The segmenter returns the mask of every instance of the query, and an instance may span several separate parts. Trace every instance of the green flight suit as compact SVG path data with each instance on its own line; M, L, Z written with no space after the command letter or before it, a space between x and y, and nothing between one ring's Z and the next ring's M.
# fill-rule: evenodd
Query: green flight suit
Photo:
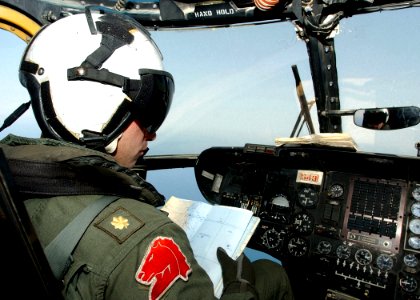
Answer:
M211 280L195 259L185 232L168 218L166 214L155 207L162 204L163 198L153 187L133 172L117 165L109 155L75 145L48 139L30 139L13 136L7 136L0 145L8 158L36 161L57 162L74 166L95 165L98 169L105 168L112 171L119 177L142 190L139 199L120 198L106 207L91 223L76 247L72 255L72 262L63 279L63 294L66 299L177 299L215 299ZM67 195L44 198L33 198L25 201L26 208L43 247L49 244L65 226L69 223L89 204L101 197L101 195ZM260 278L269 277L278 281L257 280L256 287L263 290L270 298L275 294L281 296L276 299L292 299L288 280L282 267L270 265L268 272L256 271ZM162 241L168 242L172 249L177 248L186 262L178 273L174 271L174 264L166 264L167 255L148 265L148 260L163 251L164 247L155 247ZM252 299L252 294L248 292L223 295L221 299ZM147 266L149 274L141 277ZM274 270L278 273L278 277L272 275ZM168 272L177 276L168 277Z

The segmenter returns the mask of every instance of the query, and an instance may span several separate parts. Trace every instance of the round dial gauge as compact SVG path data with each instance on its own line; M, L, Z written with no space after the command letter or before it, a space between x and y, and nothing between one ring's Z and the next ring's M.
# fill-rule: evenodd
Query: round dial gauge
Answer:
M293 221L293 228L294 228L296 232L298 232L302 234L309 234L312 232L314 225L314 221L312 216L306 213L302 212L295 215Z
M420 186L417 186L413 189L412 194L413 198L417 201L420 201Z
M406 276L408 277L401 278L400 281L400 285L403 290L410 293L416 291L417 287L417 283L416 279L410 276Z
M370 251L366 249L358 249L355 254L355 258L357 262L361 265L367 265L371 263L372 261L372 255Z
M278 232L276 229L272 228L264 232L264 233L261 238L262 240L263 245L269 249L277 248L281 243L283 240L283 238L284 232Z
M310 208L315 207L318 201L318 194L314 188L308 186L301 188L298 192L298 200L299 204L303 207Z
M308 243L306 239L299 237L294 237L290 239L287 246L288 247L288 251L291 255L295 257L299 257L303 256L307 253L308 249Z
M345 245L339 245L336 250L336 253L338 257L342 259L346 259L350 257L351 253L351 250L349 246Z
M386 254L381 254L377 257L376 262L377 264L379 269L386 271L388 271L392 269L394 263L392 257Z
M405 264L406 265L413 268L417 266L418 262L418 261L417 257L413 254L406 254L403 259Z
M411 207L411 209L410 209L412 214L417 217L420 217L420 202L414 202Z
M343 195L344 191L343 186L339 184L333 184L328 188L327 195L331 198L335 198L333 199L339 198Z
M321 254L329 254L331 252L332 248L332 244L328 241L323 240L319 242L317 246L317 251Z
M420 249L420 237L416 236L412 236L408 239L408 243L411 248L418 250Z
M420 234L420 219L414 218L416 219L412 219L409 223L409 229L412 233L416 234Z

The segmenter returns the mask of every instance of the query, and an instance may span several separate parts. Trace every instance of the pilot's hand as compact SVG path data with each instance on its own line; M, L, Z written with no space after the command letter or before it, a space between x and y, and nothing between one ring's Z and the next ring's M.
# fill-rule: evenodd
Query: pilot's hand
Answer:
M222 300L226 296L232 294L243 293L247 293L251 295L250 299L258 299L258 294L254 287L255 281L255 276L253 268L249 259L243 254L240 255L237 260L232 260L223 248L219 247L217 250L217 257L221 266L222 270L224 288L222 296Z

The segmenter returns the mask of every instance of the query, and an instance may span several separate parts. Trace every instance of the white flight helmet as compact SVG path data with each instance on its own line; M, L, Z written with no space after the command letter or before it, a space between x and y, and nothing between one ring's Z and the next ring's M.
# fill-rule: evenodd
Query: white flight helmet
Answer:
M147 30L131 18L118 12L96 11L86 10L85 14L78 14L62 18L40 30L28 46L22 59L19 75L21 83L27 88L31 97L31 102L36 119L45 137L69 141L100 150L115 151L117 139L132 120L137 119L149 133L155 133L164 120L169 110L174 90L174 82L170 73L163 71L162 56Z

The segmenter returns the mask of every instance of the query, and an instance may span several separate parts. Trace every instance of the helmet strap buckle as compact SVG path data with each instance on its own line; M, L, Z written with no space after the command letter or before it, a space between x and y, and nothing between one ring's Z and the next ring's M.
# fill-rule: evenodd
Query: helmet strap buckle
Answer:
M81 131L83 135L83 136L80 140L85 146L91 149L99 150L102 151L105 147L107 139L107 136L101 133L85 129Z

